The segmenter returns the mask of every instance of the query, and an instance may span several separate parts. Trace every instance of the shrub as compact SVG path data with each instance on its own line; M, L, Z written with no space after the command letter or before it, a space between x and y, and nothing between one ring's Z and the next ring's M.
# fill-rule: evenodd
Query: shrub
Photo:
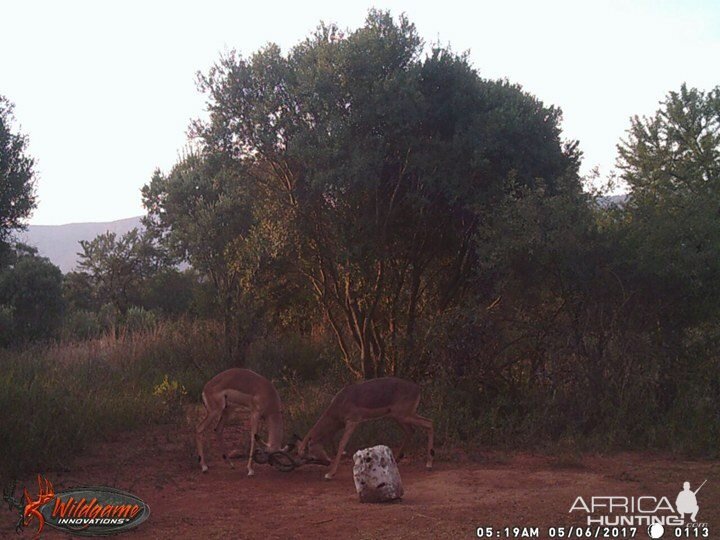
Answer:
M98 315L92 311L82 310L76 310L66 314L61 331L61 336L64 341L85 340L99 337L103 330Z
M155 313L146 310L141 307L131 306L124 315L124 329L129 332L148 332L154 330L157 325L157 318Z

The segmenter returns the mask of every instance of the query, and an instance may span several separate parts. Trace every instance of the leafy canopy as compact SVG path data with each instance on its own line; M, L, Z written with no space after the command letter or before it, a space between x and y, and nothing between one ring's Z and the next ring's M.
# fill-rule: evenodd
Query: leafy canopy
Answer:
M27 149L28 141L27 136L13 130L14 117L13 112L13 105L4 97L0 94L0 244L6 244L10 231L22 227L22 220L28 217L36 204L36 198L34 190L35 177L34 164L34 159L27 155Z
M662 298L676 323L690 319L701 319L716 311L720 297L716 283L720 276L720 151L720 87L705 92L682 85L679 92L670 92L657 112L649 118L634 117L626 139L619 144L618 166L622 173L622 178L631 188L628 206L630 223L626 240L635 268L647 277L648 293Z
M191 257L219 262L221 268L251 268L264 262L293 270L287 274L295 286L304 288L335 334L349 370L366 377L409 369L422 325L432 324L434 315L461 301L467 292L479 254L472 239L479 225L507 193L540 187L549 194L580 190L577 175L579 155L574 144L564 145L560 138L560 110L546 106L513 84L481 79L465 58L439 46L423 58L423 44L414 27L404 16L395 21L387 12L371 11L364 26L346 35L333 25L321 25L316 32L285 55L273 44L246 59L230 53L200 79L200 87L208 96L209 122L196 122L192 131L201 144L202 167L193 164L189 175L176 168L167 180L157 176L146 189L147 206L171 239L183 239ZM247 220L242 227L223 228L230 220L219 221L222 196L236 202L234 220ZM227 230L244 241L215 243L218 232ZM212 219L202 219L196 211L212 203ZM207 169L221 161L224 181ZM185 218L180 210L184 203L191 206Z

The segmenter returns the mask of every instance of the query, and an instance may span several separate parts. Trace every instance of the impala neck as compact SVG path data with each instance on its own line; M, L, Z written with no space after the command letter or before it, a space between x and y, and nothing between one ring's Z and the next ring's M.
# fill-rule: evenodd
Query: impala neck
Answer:
M268 430L268 450L272 452L277 451L282 447L283 431L283 419L281 411L269 415L266 417L266 421Z
M326 411L311 429L304 441L305 445L309 443L316 443L321 444L334 435L344 425L338 419L330 415Z

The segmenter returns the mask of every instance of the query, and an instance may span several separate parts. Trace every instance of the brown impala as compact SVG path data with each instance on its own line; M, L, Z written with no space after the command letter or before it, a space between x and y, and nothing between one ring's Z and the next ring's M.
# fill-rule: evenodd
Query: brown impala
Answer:
M414 426L419 426L427 430L428 435L426 468L431 469L434 455L433 444L433 425L432 421L417 414L420 397L420 387L414 382L393 377L388 377L370 380L345 387L334 397L329 406L302 441L298 449L299 457L305 457L309 450L324 459L328 457L321 445L330 442L334 434L340 430L345 429L338 445L338 451L325 478L330 480L336 473L341 456L353 432L361 422L384 417L389 417L395 420L403 430L405 435L398 452L398 458L402 458L403 450L414 431Z
M222 435L228 407L244 407L250 410L250 454L247 467L249 477L254 475L253 465L256 437L261 419L266 422L268 431L267 451L272 452L279 451L283 436L283 423L281 401L276 389L268 379L248 369L233 368L222 372L214 377L206 384L202 393L203 402L208 414L198 425L196 431L196 440L199 463L203 472L207 472L208 468L204 459L202 439L204 431L212 425L217 435L218 441L223 454L223 459L233 467L225 448Z

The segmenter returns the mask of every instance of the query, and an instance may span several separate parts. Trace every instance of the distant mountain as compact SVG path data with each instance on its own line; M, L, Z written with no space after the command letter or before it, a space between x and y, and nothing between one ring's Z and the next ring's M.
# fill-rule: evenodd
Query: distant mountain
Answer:
M622 194L614 195L602 197L601 196L598 200L599 205L603 207L616 206L623 207L626 203L628 199L629 195L626 193Z
M17 235L18 240L29 245L36 247L40 255L48 258L65 273L75 269L78 258L77 254L81 249L79 244L80 240L92 240L98 235L107 232L113 232L119 235L125 234L136 227L143 230L140 216L115 221L99 223L77 223L61 225L30 225L26 231L20 231Z

